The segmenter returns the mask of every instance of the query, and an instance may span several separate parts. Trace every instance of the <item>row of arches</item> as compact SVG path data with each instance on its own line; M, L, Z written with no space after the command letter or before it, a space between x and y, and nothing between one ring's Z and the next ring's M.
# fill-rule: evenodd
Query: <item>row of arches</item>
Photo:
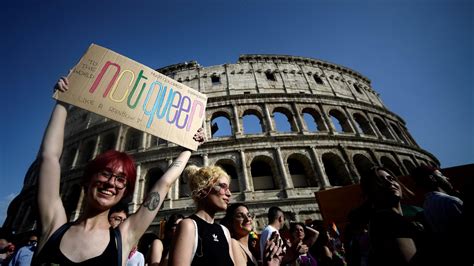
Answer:
M401 129L395 121L386 120L375 114L366 114L360 111L353 111L352 115L348 117L345 111L338 108L329 109L328 113L318 111L315 107L305 107L300 112L295 115L286 107L275 107L270 117L266 117L262 111L257 109L248 109L242 112L242 116L233 121L234 114L226 110L218 110L210 115L211 133L213 138L233 136L238 132L245 134L259 134L270 131L285 132L300 132L304 131L315 132L326 132L345 133L372 136L376 136L383 139L399 141L410 145L408 133Z

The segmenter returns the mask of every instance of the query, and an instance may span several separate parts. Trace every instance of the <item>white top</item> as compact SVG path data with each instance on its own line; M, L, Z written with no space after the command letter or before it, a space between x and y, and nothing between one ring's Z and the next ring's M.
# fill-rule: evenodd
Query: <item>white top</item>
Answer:
M127 266L143 266L145 265L145 261L144 256L141 252L137 251L132 255L132 257L131 258L127 260Z
M278 230L272 226L271 225L267 225L262 232L260 238L260 257L263 261L264 259L264 257L263 256L266 242L271 236L273 232L277 231L278 234Z

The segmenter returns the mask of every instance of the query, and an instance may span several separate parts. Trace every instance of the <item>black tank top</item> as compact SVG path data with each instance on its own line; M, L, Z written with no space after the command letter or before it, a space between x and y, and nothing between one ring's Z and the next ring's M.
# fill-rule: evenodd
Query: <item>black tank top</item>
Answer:
M229 251L229 245L226 237L221 225L214 223L212 224L208 223L194 214L188 217L192 219L196 222L198 230L198 243L195 255L194 256L191 265L196 266L194 265L225 266L232 266L234 265L230 256Z
M117 265L121 266L119 262L122 259L118 257L121 256L121 238L119 229L115 230L110 226L109 232L110 240L106 248L102 254L96 257L91 258L81 262L74 262L70 260L61 252L60 247L61 240L65 233L73 223L66 223L54 232L52 236L48 240L41 251L33 258L32 265L48 265L52 264L67 265L81 265L85 266L100 265ZM116 244L116 240L119 247L119 250Z

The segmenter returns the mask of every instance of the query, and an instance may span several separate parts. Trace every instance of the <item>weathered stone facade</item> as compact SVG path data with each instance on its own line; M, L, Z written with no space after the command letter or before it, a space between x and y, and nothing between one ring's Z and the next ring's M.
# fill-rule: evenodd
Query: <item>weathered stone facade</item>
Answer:
M295 214L298 220L322 219L313 193L321 189L357 183L361 176L373 165L384 165L400 175L407 175L410 169L420 164L440 165L435 157L418 146L407 130L404 121L386 108L366 77L346 67L310 58L276 55L242 55L237 63L203 67L195 62L178 64L159 69L158 71L209 96L206 113L205 130L208 139L190 159L190 163L200 166L214 164L221 165L232 177L231 187L234 201L245 201L257 215L256 225L259 230L266 224L266 213L269 207L275 205ZM111 148L129 152L136 160L138 172L137 182L129 210L135 211L143 200L150 182L158 179L182 149L178 146L79 109L72 109L68 118L65 146L62 162L62 183L61 192L70 220L76 219L81 211L83 193L79 182L84 164L99 153ZM32 167L26 177L24 189L18 198L12 203L5 226L20 232L36 227L33 207L36 170ZM157 231L160 220L175 212L191 214L194 208L185 179L180 178L171 189L163 206L150 230ZM231 132L226 136L212 135L212 126L217 119L228 122ZM246 118L258 119L261 131L248 134ZM288 129L285 133L278 129L276 116L288 121Z

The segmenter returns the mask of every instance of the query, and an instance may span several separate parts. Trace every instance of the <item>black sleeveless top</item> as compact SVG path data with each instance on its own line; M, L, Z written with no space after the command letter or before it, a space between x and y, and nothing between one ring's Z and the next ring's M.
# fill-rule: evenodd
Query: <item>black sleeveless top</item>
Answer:
M211 224L203 220L194 214L188 217L192 219L196 222L198 230L198 243L195 255L194 256L191 265L228 266L232 266L234 265L230 256L229 251L229 244L226 237L221 225L215 223Z
M68 259L60 250L60 243L65 233L73 223L66 223L54 232L52 236L48 240L41 251L33 257L32 265L48 265L52 264L65 265L81 265L85 266L100 265L117 265L121 266L121 249L122 249L120 232L118 229L114 230L111 226L109 229L110 240L106 248L102 254L96 257L91 258L81 262L74 262Z

